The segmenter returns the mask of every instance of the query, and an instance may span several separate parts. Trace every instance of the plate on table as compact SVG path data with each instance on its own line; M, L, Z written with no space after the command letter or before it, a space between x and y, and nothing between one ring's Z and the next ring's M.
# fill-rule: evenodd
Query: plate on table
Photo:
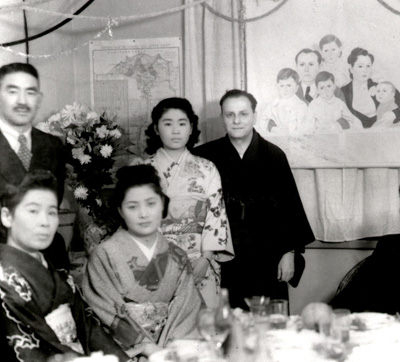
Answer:
M213 351L210 350L210 345L206 341L193 339L177 339L168 344L167 349L175 354L179 361L183 361L194 362L206 360L211 360L215 359L213 355Z
M395 317L391 315L383 313L369 312L363 312L361 313L353 313L351 316L352 320L351 327L357 330L368 330L377 329L385 327L389 325L395 321Z

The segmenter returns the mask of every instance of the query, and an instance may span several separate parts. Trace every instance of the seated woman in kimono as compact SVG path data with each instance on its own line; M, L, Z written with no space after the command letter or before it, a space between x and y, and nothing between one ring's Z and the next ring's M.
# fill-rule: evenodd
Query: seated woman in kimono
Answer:
M7 185L0 195L2 231L6 233L6 244L0 244L0 309L2 357L7 361L41 361L46 362L59 355L80 356L89 356L91 352L100 350L118 357L120 361L128 361L129 358L111 336L107 334L82 299L71 278L64 270L56 271L49 260L40 251L50 246L59 223L56 179L50 172L40 170L27 174L19 186Z
M145 161L155 167L160 175L165 192L170 199L168 215L161 223L163 235L187 252L193 269L196 286L202 295L208 307L214 307L218 306L220 286L220 267L219 263L231 260L234 255L227 216L223 199L221 182L219 172L213 163L205 159L192 155L190 151L198 140L199 135L198 124L198 117L194 112L189 101L182 98L168 98L159 102L152 111L152 122L146 131L148 138L146 151L151 157Z
M114 337L131 357L141 355L146 357L163 347L173 339L187 337L191 332L196 333L196 319L203 302L200 295L195 287L190 265L185 252L174 244L167 241L158 230L162 219L167 213L168 199L161 190L159 178L155 169L151 165L123 166L117 173L117 180L113 200L121 226L109 239L94 248L90 256L83 280L83 290L85 298L103 323L107 325Z

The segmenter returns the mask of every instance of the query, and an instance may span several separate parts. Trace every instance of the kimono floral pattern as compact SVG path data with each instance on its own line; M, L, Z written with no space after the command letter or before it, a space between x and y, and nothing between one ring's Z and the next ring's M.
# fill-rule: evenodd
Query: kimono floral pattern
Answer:
M172 160L163 148L160 148L155 155L151 156L146 162L153 165L157 170L160 176L164 190L170 199L168 217L162 221L161 228L164 236L181 248L186 251L191 262L200 257L204 251L212 251L214 256L210 263L210 267L204 279L196 285L208 306L216 306L219 297L220 283L220 267L219 262L230 260L233 256L233 250L222 192L220 176L214 164L207 160L193 155L186 149L178 161Z
M21 277L15 269L10 267L5 269L0 263L0 281L5 282L9 285L13 287L20 298L27 302L31 301L32 296L32 292L29 285L23 277Z

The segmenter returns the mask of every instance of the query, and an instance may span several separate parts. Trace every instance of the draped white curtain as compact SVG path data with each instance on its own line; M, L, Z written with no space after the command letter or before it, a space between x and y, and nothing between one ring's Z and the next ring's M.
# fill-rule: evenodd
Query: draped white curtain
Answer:
M224 134L222 123L219 117L220 111L219 100L226 90L240 87L240 51L238 23L229 21L222 17L212 13L204 6L200 5L192 7L185 11L184 20L184 53L185 85L185 95L191 102L200 119L202 133L201 138L202 142L218 138ZM239 1L233 0L211 0L206 2L217 12L223 16L237 18ZM193 0L185 0L185 4L191 4Z
M389 234L400 233L399 192L399 170L395 168L339 168L335 169L292 169L310 223L317 240L336 242L374 237ZM282 59L287 60L294 69L294 56L302 47L310 47L320 39L314 32L333 32L343 30L344 23L349 23L348 32L361 37L353 39L360 46L368 47L368 42L379 41L375 34L366 39L362 32L354 33L350 13L354 15L366 11L381 18L383 9L375 9L376 5L373 0L353 2L347 6L355 6L358 11L347 11L342 2L330 2L326 0L316 3L311 0L303 2L289 1L271 15L246 24L247 87L259 99L261 109L273 92L276 74L275 70L271 71L274 65L289 66L282 63ZM238 23L226 20L211 12L203 6L196 6L185 12L185 95L193 104L200 117L202 124L202 142L210 141L223 135L222 121L218 119L220 111L218 101L227 89L242 87L240 32ZM206 2L218 12L234 18L239 18L237 6L241 1L219 0L211 0ZM272 1L245 0L249 19L263 13L269 13L274 6L280 5ZM306 18L304 22L315 30L308 33L301 32L293 19L297 16L309 17L325 7L331 17L321 16L321 27ZM280 50L279 55L262 40L270 38ZM370 24L371 19L363 18L364 24ZM328 30L323 27L333 23L333 28ZM283 16L279 17L279 12L290 10ZM389 18L380 21L389 22ZM262 4L265 8L259 9ZM386 58L386 64L390 61Z

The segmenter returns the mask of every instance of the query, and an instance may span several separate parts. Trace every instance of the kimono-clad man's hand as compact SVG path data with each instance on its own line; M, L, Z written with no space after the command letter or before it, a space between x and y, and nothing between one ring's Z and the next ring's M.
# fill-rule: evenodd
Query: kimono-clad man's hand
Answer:
M289 252L285 254L284 254L281 259L278 265L278 280L286 282L288 282L292 279L295 270L294 257L295 254L293 252Z
M206 274L209 267L209 262L206 257L200 256L199 258L195 259L192 260L191 263L193 271L194 280L195 284L197 284L203 280Z

